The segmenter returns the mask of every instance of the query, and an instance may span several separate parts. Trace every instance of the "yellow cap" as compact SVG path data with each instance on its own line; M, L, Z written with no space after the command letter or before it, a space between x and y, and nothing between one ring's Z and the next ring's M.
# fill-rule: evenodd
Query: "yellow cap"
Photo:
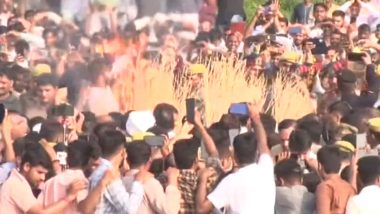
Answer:
M374 118L369 120L368 121L369 129L374 132L379 132L380 134L380 118Z
M345 141L338 141L334 144L337 145L339 148L340 149L345 152L353 152L355 151L355 147L349 142Z
M285 51L281 57L282 62L283 61L287 61L295 64L300 62L300 57L298 53L291 51L286 51L286 53Z
M42 75L42 74L51 73L51 67L47 64L37 64L34 68L33 73L32 71L32 75L36 77Z
M207 72L207 67L205 65L201 64L193 64L189 66L189 72L191 75L200 74L205 74L203 73Z
M132 135L132 141L134 141L145 140L143 139L147 136L154 136L154 134L149 132L139 132Z

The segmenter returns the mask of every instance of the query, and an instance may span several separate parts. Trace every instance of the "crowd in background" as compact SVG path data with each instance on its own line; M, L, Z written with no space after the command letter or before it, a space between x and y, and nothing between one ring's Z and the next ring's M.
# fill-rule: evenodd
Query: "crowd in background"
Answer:
M189 214L193 213L330 214L380 214L380 204L376 201L380 194L380 105L379 98L380 76L380 5L377 0L359 0L347 1L340 5L332 0L319 1L305 0L295 7L291 17L284 16L282 8L283 1L274 0L258 6L252 17L246 17L243 0L32 0L22 1L0 0L0 101L5 109L0 109L1 123L0 164L0 214L81 213L172 213ZM296 80L307 87L307 95L315 106L314 111L300 118L288 118L277 122L270 111L262 113L262 106L253 99L231 104L219 121L205 121L208 105L219 105L205 102L205 80L209 67L202 63L205 59L220 62L227 59L244 64L244 84L250 85L255 79L264 78L268 89L280 75L285 80ZM157 62L175 76L174 89L181 90L180 84L190 84L188 97L198 101L185 116L166 100L162 100L150 111L132 108L130 92L135 90L133 81L148 71ZM148 95L141 100L152 99Z

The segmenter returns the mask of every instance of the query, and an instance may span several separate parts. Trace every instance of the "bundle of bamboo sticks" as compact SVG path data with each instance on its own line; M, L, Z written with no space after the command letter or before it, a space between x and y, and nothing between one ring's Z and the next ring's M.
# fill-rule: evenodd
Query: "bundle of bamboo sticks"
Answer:
M264 75L253 78L248 83L246 79L246 64L244 60L238 60L234 58L213 58L209 59L202 59L198 61L208 67L208 72L203 77L207 124L211 124L219 120L222 115L226 113L231 103L244 102L257 102L261 107L263 112L269 112L279 122L284 119L296 119L314 111L311 99L306 85L303 81L292 78L282 72L278 73L272 84L268 85ZM186 111L185 106L185 101L191 89L185 75L180 76L180 82L185 84L173 84L176 78L173 72L173 66L168 66L168 64L156 61L151 62L138 63L146 65L140 70L136 70L134 74L125 75L118 79L117 86L114 91L118 96L121 106L127 107L124 111L131 110L151 110L159 103L165 102L174 105L179 110L180 116L184 116ZM187 72L185 68L184 74Z

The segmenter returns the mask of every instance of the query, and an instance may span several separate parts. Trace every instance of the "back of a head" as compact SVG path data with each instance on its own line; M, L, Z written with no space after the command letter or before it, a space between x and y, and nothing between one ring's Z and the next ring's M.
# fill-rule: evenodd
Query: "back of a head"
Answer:
M141 166L146 164L150 160L151 154L151 147L144 141L136 141L131 143L130 143L126 146L128 157L127 155L127 160L129 164L132 169L135 169Z
M334 16L338 16L344 18L345 16L345 12L344 12L340 10L335 10L332 14L333 18Z
M225 139L224 141L220 141L219 143L215 145L217 149L219 157L221 160L230 158L231 156L232 158L232 154L230 148L230 144L229 139Z
M161 103L156 106L153 112L154 117L156 121L156 125L160 127L169 131L170 130L174 129L175 123L175 114L178 114L178 110L173 106L169 104L165 103Z
M363 111L359 110L354 110L353 112L347 115L343 118L342 118L341 122L344 123L348 124L357 128L358 129L358 133L362 133L366 132L368 128L367 121L368 119Z
M234 140L233 145L236 161L240 164L250 164L254 162L256 158L257 146L257 142L256 137L254 133L247 133L236 136Z
M40 143L31 143L27 145L26 144L25 150L22 156L21 161L21 169L25 164L29 164L32 167L41 166L45 168L46 169L51 169L52 163L50 157L46 151L42 146Z
M320 149L317 154L317 158L319 163L320 163L323 168L324 172L328 174L338 174L340 170L341 166L341 153L338 147L331 145L327 146L325 146Z
M126 144L126 139L124 135L120 132L115 130L107 130L99 136L98 141L98 143L100 147L102 152L102 156L107 158L112 156L116 153L121 149L124 148L125 142Z
M50 85L54 87L58 87L59 83L58 78L56 75L48 73L44 74L41 74L41 75L37 77L36 82L37 86L46 86Z
M70 143L67 148L67 163L70 168L82 168L86 166L91 158L94 157L95 151L95 149L90 143L82 141L76 141L71 143Z
M303 120L300 120L298 123L297 128L300 129L305 130L308 134L313 142L319 144L321 140L322 135L323 127L320 121L312 119L307 119Z
M104 132L109 131L115 131L117 129L117 125L114 123L100 123L96 124L93 130L93 134L98 137L104 133Z
M178 169L191 169L196 160L199 147L196 144L193 139L188 139L184 140L180 140L175 143L173 148L173 152L176 165Z
M57 142L58 139L63 136L64 132L64 127L59 122L52 120L47 120L49 121L44 121L41 126L41 129L39 133L41 138L46 140L48 142Z
M287 129L293 127L295 127L297 123L296 124L296 120L288 119L286 119L282 121L278 124L278 128L279 132L281 130Z
M343 117L351 112L352 108L347 102L341 101L337 101L330 105L328 109L330 113L331 113L335 112L340 114Z
M226 143L226 141L227 139L230 146L231 144L231 142L229 142L229 134L228 130L220 128L209 128L208 131L208 133L213 140L215 144Z
M112 119L117 125L121 130L126 130L126 127L127 117L119 112L113 112L109 113L109 115Z
M291 134L289 138L289 148L291 152L296 153L303 153L311 149L312 141L308 133L304 130L300 129L295 129Z
M274 171L277 178L282 179L286 182L289 183L297 184L301 183L302 179L302 171L301 167L297 162L297 161L292 159L288 159L278 162L275 166Z
M371 185L378 185L378 180L380 176L380 158L377 156L369 156L359 159L358 164L358 173L360 180L364 186Z
M371 32L371 27L367 24L361 24L358 28L358 32L360 33L361 31L361 33L366 32Z

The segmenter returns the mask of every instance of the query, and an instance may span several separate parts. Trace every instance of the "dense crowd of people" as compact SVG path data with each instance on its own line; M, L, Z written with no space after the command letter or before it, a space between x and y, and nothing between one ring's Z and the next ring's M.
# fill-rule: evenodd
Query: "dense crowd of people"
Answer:
M0 150L0 214L81 213L129 213L190 214L194 213L327 214L380 214L380 204L375 201L380 195L380 105L379 99L380 73L380 5L377 0L351 0L340 5L332 0L326 0L320 3L305 0L294 7L291 18L283 13L281 0L272 0L258 7L252 18L245 15L244 0L32 0L23 1L0 0L0 104L1 135ZM277 122L271 112L262 112L262 106L253 98L242 103L237 99L218 121L205 121L208 105L219 105L205 102L205 76L210 69L204 59L222 62L227 59L244 64L244 84L250 85L257 78L265 78L268 90L278 76L307 86L311 102L316 103L314 111L300 118L288 118ZM135 90L137 77L162 70L152 68L158 64L174 75L172 87L180 91L183 85L189 85L186 115L181 115L177 107L162 99L152 110L133 109L131 91ZM141 100L150 100L148 95Z

